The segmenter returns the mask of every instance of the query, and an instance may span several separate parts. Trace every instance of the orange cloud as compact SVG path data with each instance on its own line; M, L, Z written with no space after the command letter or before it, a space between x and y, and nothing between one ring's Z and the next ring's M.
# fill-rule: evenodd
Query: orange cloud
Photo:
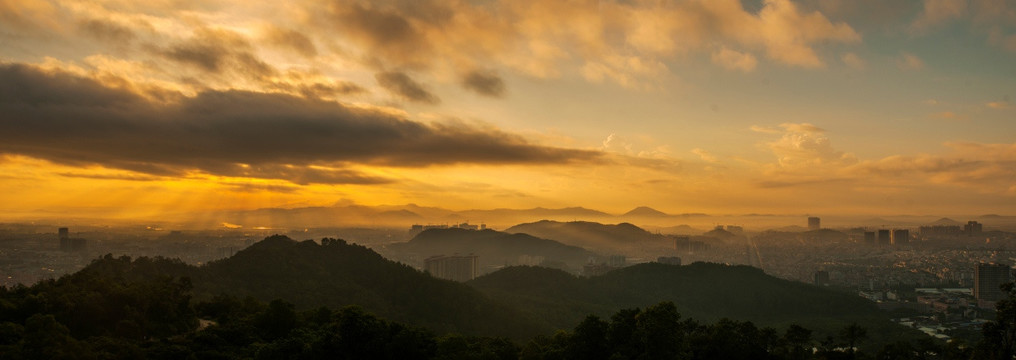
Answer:
M733 50L724 47L713 53L711 58L713 62L731 70L739 70L745 72L750 72L754 70L757 63L757 61L753 55L747 53L743 53Z

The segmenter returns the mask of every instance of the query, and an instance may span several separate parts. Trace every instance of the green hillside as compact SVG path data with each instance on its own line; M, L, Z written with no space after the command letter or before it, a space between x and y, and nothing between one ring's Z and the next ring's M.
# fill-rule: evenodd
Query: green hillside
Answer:
M775 278L753 267L702 263L680 266L647 263L616 270L598 277L580 278L555 270L531 267L510 268L475 279L468 283L493 298L500 299L541 319L546 319L558 328L569 328L589 314L606 316L620 308L644 307L663 301L672 301L682 316L706 322L714 322L724 318L755 322L759 325L781 327L797 324L813 329L819 334L831 334L856 321L871 332L896 339L922 336L895 325L871 303L859 297L801 283Z
M195 293L203 297L222 293L240 297L251 296L263 301L283 299L303 309L325 306L335 308L351 305L359 305L371 312L388 319L427 327L439 332L455 332L523 338L548 329L535 322L530 321L513 310L488 299L477 291L460 283L435 278L405 265L387 260L368 248L339 240L325 239L319 244L313 241L297 242L283 236L274 236L261 241L229 258L211 263L201 269L194 279Z

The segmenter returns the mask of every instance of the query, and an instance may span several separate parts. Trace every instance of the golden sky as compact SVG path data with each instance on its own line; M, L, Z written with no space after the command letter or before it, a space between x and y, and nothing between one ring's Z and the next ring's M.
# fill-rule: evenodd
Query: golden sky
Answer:
M1016 4L1009 0L605 1L488 0L301 1L255 2L230 0L90 1L0 0L0 219L84 216L139 218L194 211L357 204L370 205L415 203L452 209L580 206L618 213L644 204L671 213L1016 214Z

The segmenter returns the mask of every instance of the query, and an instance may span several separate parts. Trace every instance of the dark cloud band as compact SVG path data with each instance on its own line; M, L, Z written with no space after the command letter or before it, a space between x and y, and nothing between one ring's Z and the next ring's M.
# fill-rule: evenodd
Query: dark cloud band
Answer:
M600 152L533 145L519 135L462 124L424 124L379 111L351 108L335 102L284 95L241 91L208 91L167 104L156 103L132 92L106 86L92 79L66 73L46 72L27 65L0 65L0 130L0 153L19 154L74 165L95 164L160 176L181 176L195 171L224 176L238 176L289 180L295 183L384 183L392 180L354 171L355 164L412 167L465 163L486 164L553 164L600 161Z

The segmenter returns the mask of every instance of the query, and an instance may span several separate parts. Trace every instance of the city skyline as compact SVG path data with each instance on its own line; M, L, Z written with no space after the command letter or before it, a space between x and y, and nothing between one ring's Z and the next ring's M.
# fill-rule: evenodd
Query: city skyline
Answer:
M1016 5L1003 1L784 1L585 2L349 1L253 4L231 1L180 1L145 4L114 0L94 1L0 1L0 168L0 216L11 220L77 216L125 219L223 211L324 206L417 204L456 210L579 206L617 214L645 205L668 213L874 215L1016 215Z

